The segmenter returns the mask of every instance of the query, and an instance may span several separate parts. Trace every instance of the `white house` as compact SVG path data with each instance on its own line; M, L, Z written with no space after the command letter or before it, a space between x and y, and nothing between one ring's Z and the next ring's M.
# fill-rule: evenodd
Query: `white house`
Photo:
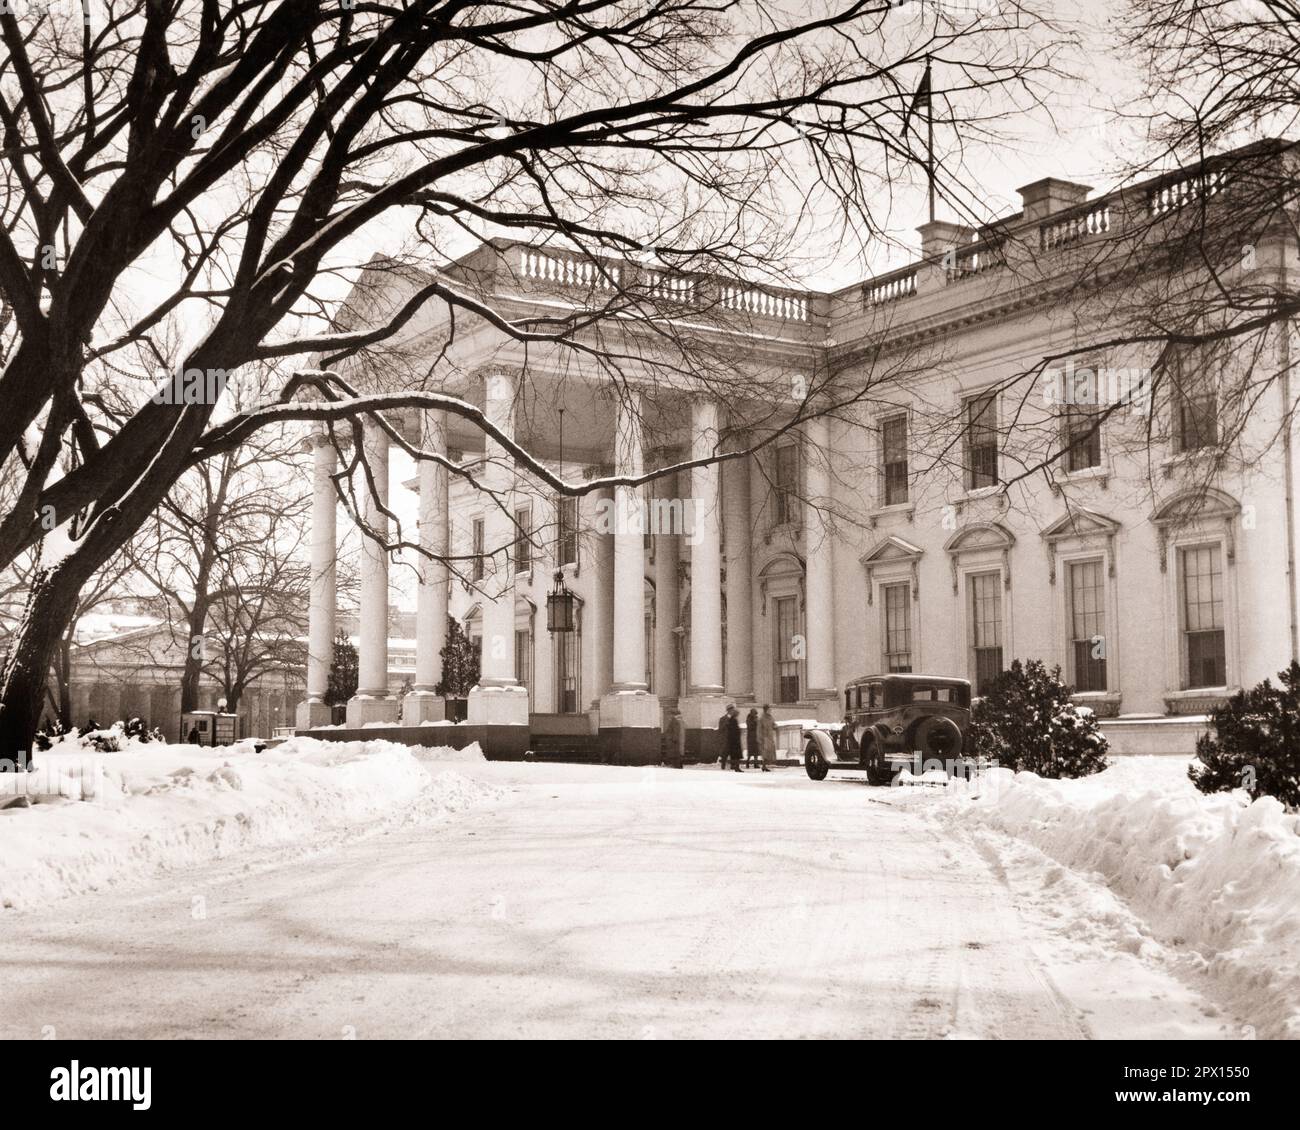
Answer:
M715 721L727 702L775 704L779 716L838 719L845 682L880 670L962 675L980 687L1017 656L1057 662L1120 752L1189 750L1212 703L1281 669L1298 653L1289 325L1250 337L1251 346L1166 352L1166 340L1141 342L1143 319L1203 292L1205 274L1186 252L1188 233L1248 207L1262 175L1295 177L1291 148L1274 142L1092 200L1088 187L1050 179L1024 187L1022 212L979 232L942 222L924 225L919 262L830 294L743 285L495 240L446 268L445 278L509 318L554 315L644 295L663 311L654 333L638 322L617 332L618 372L559 346L516 341L485 320L459 316L454 339L432 314L404 338L399 356L418 360L446 347L444 390L480 406L495 426L568 482L668 466L726 451L756 452L655 479L642 493L621 485L562 502L460 417L393 409L388 417L423 448L447 453L449 465L420 464L420 542L451 561L426 567L417 616L415 689L393 734L414 742L443 709L434 692L446 613L461 619L482 648L482 677L456 740L482 739L497 756L517 756L545 732L585 735L615 761L655 761L666 709L681 710L693 755L711 757ZM334 446L318 441L313 641L300 727L317 726L333 623ZM351 728L400 719L386 677L387 556L370 544L362 567L361 688L348 713ZM1262 286L1296 268L1295 240L1266 222L1238 268ZM352 305L397 304L420 283L412 272L376 259L358 282ZM416 387L417 366L394 362L351 369L347 378L391 394ZM556 578L575 596L575 631L548 632L546 604ZM383 469L387 439L373 424L367 430L372 467ZM387 522L371 503L369 524L382 531Z

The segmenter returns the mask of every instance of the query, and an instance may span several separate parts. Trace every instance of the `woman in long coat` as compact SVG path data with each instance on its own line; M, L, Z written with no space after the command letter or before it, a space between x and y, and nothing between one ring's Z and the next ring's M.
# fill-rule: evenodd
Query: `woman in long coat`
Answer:
M762 760L762 768L764 772L770 771L770 767L776 760L776 724L769 705L765 704L757 723L759 752Z

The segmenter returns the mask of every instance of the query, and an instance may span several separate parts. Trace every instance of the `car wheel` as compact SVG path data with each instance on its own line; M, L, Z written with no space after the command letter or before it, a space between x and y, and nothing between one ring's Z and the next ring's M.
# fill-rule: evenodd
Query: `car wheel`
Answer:
M805 753L805 766L808 777L815 781L824 780L829 770L829 765L814 742L808 742Z
M875 739L869 731L863 733L860 745L860 767L865 770L866 777L869 784L876 785L887 782L889 776L884 773L878 763L878 755Z
M944 760L954 759L960 756L962 747L962 735L960 729L952 719L944 716L931 716L922 720L915 731L913 748L919 749L926 758L934 758Z

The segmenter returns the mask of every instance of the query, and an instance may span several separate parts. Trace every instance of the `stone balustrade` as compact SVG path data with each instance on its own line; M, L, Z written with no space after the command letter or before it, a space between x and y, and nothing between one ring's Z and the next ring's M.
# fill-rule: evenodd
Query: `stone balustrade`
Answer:
M917 303L929 309L923 298L975 279L996 280L1022 275L1039 283L1055 273L1068 274L1078 266L1069 252L1116 238L1144 239L1153 229L1160 238L1165 220L1185 211L1190 204L1222 205L1236 181L1286 174L1281 162L1291 160L1281 144L1268 141L1089 200L1087 187L1049 178L1024 188L1025 210L1005 222L974 231L953 225L953 243L915 262L830 294L749 283L704 273L680 271L609 256L594 256L558 247L538 247L507 239L493 240L448 269L463 275L486 293L526 300L530 295L562 296L576 306L662 306L665 314L773 337L792 336L811 344L869 333L873 317L889 307L889 325L901 326L902 311L893 308ZM971 300L965 288L961 300Z

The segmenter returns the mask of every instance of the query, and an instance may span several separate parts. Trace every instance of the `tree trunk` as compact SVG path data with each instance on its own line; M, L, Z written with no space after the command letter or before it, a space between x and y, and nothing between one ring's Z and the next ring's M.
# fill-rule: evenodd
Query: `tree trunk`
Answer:
M185 659L181 682L181 711L186 712L198 709L200 680L202 676L203 660L201 648L197 647L204 635L208 610L207 603L201 592L196 594L188 622L189 638L185 643ZM202 579L200 583L206 583L206 579Z
M37 568L33 575L26 605L4 670L0 698L0 757L25 767L28 762L46 691L48 675L63 633L73 614L81 586L81 578L63 563L49 568Z
M65 632L60 641L58 664L59 680L59 693L58 712L61 725L65 732L71 729L73 708L70 680L71 676L71 637Z

